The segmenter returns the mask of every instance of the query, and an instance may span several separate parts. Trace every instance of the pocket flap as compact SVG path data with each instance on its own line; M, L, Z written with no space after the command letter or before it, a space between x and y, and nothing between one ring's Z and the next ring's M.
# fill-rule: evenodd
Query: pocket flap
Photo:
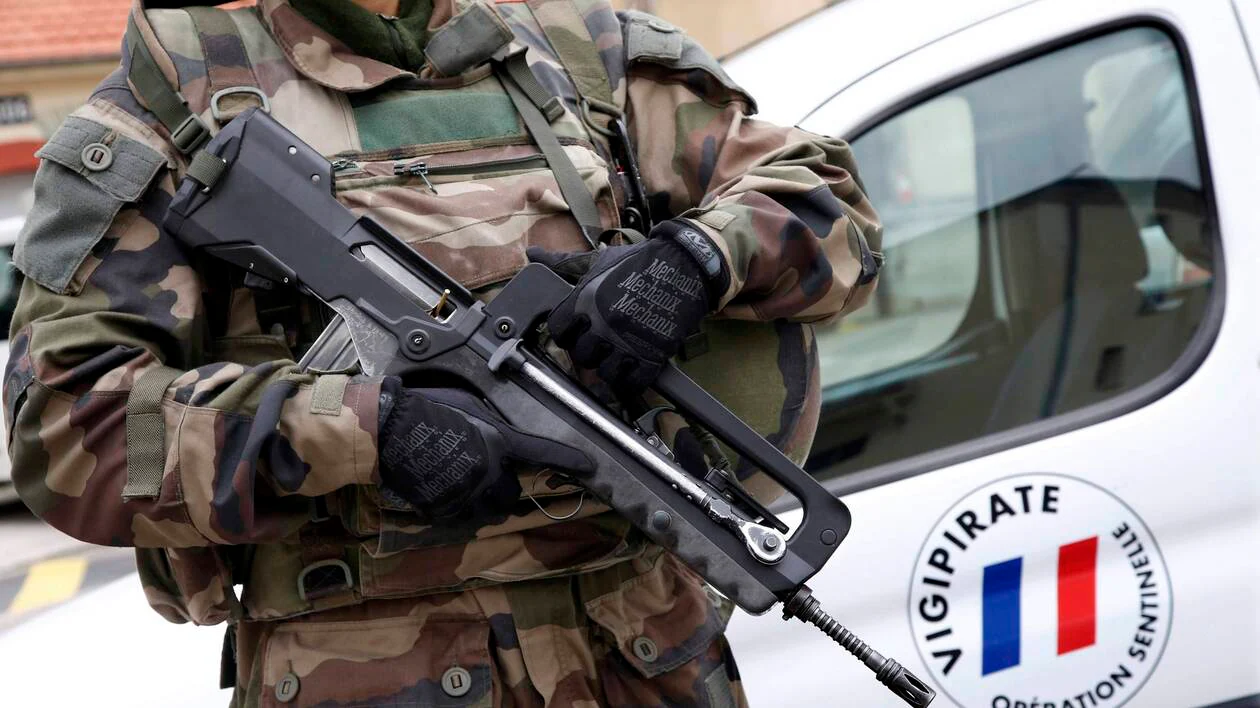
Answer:
M140 142L124 136L101 124L71 116L36 154L43 159L34 181L35 202L24 224L14 251L14 264L26 275L44 287L62 294L72 294L76 289L71 282L85 259L107 231L125 204L139 200L167 160L160 153Z
M84 118L70 116L59 128L52 137L36 154L38 158L55 162L83 176L91 183L115 199L125 203L137 201L143 194L166 160L161 154L143 143L117 133L108 127ZM89 151L89 146L102 146Z
M494 678L489 652L489 624L480 618L420 612L420 616L397 617L338 621L297 621L278 624L269 640L264 655L262 705L277 708L289 705L421 705L439 708L488 708L494 703Z
M626 11L622 13L624 26L624 43L629 63L644 62L661 65L672 69L685 71L698 70L705 72L719 84L723 91L707 91L708 87L692 86L693 90L698 89L706 90L708 100L729 101L736 98L744 100L748 104L749 116L758 112L753 98L733 80L712 54L680 28L645 12L637 11Z
M647 679L678 668L693 660L710 647L723 630L723 623L708 595L695 575L682 567L672 555L664 555L655 569L625 582L616 590L584 603L588 616L613 637L621 655Z

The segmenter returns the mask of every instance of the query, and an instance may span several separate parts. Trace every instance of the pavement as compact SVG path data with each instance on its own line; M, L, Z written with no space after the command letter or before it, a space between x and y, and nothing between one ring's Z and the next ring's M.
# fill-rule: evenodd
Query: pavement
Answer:
M94 546L80 542L50 527L34 516L22 504L0 506L0 633L36 616L46 610L92 589L134 572L133 554L130 550Z

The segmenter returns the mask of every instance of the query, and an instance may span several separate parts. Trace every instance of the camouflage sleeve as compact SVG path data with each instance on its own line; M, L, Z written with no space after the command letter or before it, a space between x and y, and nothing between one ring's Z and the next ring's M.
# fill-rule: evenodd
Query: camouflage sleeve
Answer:
M853 311L868 299L873 290L881 229L874 209L859 184L853 154L846 142L752 119L753 103L696 43L685 38L679 61L667 61L654 54L635 61L634 30L626 36L631 61L627 75L629 130L637 147L646 187L657 219L683 215L702 227L724 253L733 278L723 301L723 315L740 319L817 321Z
M27 274L14 319L3 395L14 480L25 503L46 521L72 536L97 544L148 547L181 547L259 542L288 536L311 518L312 497L374 480L379 380L307 376L291 360L272 360L276 347L229 362L205 364L226 333L211 334L205 298L210 286L182 248L157 228L175 187L171 171L163 170L135 202L110 201L92 190L110 181L67 169L73 153L62 159L45 159L37 178L35 208L20 239L18 263ZM157 495L124 499L129 451L146 442L128 439L128 399L142 374L161 365L183 371L166 390L161 408L165 462L155 455L154 476L162 475ZM69 281L50 280L45 256L68 244L79 244L81 262L65 271ZM242 352L269 339L261 331L226 332ZM160 149L165 145L140 125L126 127L135 141ZM101 218L105 212L100 239L80 236L93 219ZM120 162L125 155L115 120L110 138ZM105 121L106 115L87 109L76 113ZM71 205L103 204L90 213Z

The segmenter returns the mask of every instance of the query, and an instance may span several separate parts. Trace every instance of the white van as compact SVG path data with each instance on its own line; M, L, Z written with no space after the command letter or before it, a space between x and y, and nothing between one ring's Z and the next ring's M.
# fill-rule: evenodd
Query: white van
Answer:
M726 67L759 101L768 119L851 140L867 192L884 219L886 265L876 298L866 310L819 332L824 409L809 468L853 508L854 530L826 569L810 585L835 616L884 654L894 656L940 692L936 704L980 708L1260 706L1260 292L1255 274L1260 262L1260 65L1260 4L1252 0L846 0L731 58ZM797 624L737 616L731 636L753 706L894 706L900 703L830 641Z

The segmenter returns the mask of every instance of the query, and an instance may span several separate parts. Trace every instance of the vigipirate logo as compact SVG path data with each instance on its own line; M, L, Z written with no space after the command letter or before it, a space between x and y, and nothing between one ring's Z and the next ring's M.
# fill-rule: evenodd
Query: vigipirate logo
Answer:
M1118 708L1135 695L1155 669L1168 638L1172 614L1172 591L1167 569L1152 534L1135 512L1116 496L1090 482L1059 474L1029 474L1000 479L972 492L951 507L938 522L919 553L909 596L909 612L917 650L943 692L962 708Z

